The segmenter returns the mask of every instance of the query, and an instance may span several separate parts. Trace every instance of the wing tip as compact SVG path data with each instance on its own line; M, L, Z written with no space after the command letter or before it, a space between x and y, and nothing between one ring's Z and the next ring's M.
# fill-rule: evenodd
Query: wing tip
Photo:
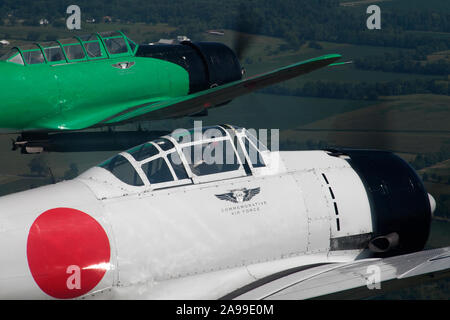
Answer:
M321 56L315 59L320 60L337 60L343 57L341 56L343 55L335 53L333 54L329 54Z

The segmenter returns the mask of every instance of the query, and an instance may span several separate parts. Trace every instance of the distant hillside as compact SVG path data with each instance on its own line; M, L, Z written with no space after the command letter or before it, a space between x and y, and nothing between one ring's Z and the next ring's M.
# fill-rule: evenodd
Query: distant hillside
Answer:
M409 48L415 48L419 46L436 46L437 42L443 42L448 50L450 40L442 39L435 40L433 35L419 35L406 33L409 31L450 32L450 12L445 10L437 1L427 2L426 8L411 11L398 9L391 4L401 0L383 2L383 27L387 32L372 32L366 28L367 15L364 10L346 6L340 6L340 0L320 0L316 1L304 0L230 0L223 2L207 0L177 0L176 4L163 0L110 1L106 0L78 0L77 5L81 7L83 20L93 18L97 22L111 21L115 22L132 23L141 22L149 24L167 23L178 28L179 32L192 34L215 28L226 28L285 38L291 47L297 48L303 44L305 40L319 40L383 46L395 46ZM40 19L45 18L52 24L57 25L63 28L66 9L73 2L66 0L57 2L49 0L28 1L24 0L2 0L0 4L0 16L2 24L15 24L38 25ZM402 6L409 7L409 2L402 1Z
M398 131L427 131L434 132L438 131L447 132L450 136L450 129L448 120L450 119L450 97L441 95L427 95L417 94L413 95L383 97L383 102L365 108L337 115L333 117L311 123L304 126L301 128L318 128L325 129L354 130L375 130Z
M448 119L450 119L450 97L438 95L406 95L404 96L392 96L379 103L352 111L342 113L298 127L297 129L284 131L281 136L282 140L303 141L307 140L326 141L331 145L351 147L388 149L396 152L415 153L438 152L442 145L450 145L450 129L448 125Z

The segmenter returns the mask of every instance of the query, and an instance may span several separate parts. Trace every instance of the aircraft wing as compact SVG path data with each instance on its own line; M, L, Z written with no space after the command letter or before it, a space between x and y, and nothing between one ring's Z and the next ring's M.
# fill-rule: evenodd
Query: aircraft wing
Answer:
M280 299L287 300L310 299L316 298L321 299L358 299L379 295L391 290L409 286L428 281L441 279L450 276L450 247L428 250L410 254L381 259L363 259L348 263L335 263L318 265L310 267L295 268L291 270L284 271L256 281L227 295L222 299L245 299L250 300L259 299L276 300ZM379 284L377 289L377 279Z
M161 119L174 118L194 114L202 111L207 108L219 105L227 102L237 97L268 86L311 72L315 70L332 64L342 57L338 54L330 54L301 62L271 71L266 73L230 83L193 94L181 97L171 98L158 102L145 103L125 109L101 120L98 125L101 125L126 122L138 119L156 120Z

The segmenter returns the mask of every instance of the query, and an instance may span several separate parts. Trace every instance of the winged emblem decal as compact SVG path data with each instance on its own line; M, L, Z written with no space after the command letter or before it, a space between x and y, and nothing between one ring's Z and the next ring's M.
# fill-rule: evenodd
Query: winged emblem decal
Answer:
M135 62L121 62L117 63L112 65L112 66L119 69L126 69L130 68L135 65Z
M240 203L245 202L250 200L256 195L260 193L260 187L252 189L250 189L245 188L230 190L230 192L222 194L217 194L215 195L218 199L223 200L229 201L235 203Z

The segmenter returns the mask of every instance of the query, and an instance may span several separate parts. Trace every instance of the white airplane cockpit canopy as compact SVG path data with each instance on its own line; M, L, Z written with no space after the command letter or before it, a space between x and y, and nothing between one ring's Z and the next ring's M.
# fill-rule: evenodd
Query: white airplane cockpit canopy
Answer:
M97 167L86 172L81 177L104 181L106 177L105 169L111 178L108 182L129 190L155 189L227 179L250 175L258 175L263 174L268 165L268 150L255 136L245 129L232 126L214 126L188 130L180 129L176 130L171 134L135 147L119 154L102 163Z

